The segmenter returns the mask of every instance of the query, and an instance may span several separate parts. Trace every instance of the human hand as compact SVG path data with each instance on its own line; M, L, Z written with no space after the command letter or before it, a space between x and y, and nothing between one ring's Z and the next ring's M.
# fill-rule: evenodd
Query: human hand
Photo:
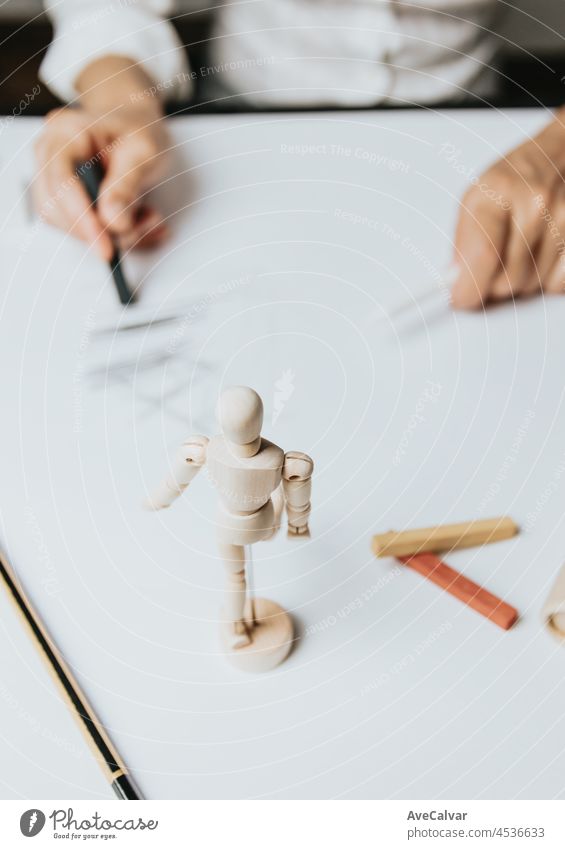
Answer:
M70 233L93 246L103 259L110 260L114 250L113 242L117 241L122 251L134 247L149 247L160 243L168 234L161 215L145 201L145 193L165 175L168 144L161 107L153 96L139 97L139 88L146 82L149 91L150 79L128 63L127 70L116 85L114 63L105 61L97 63L95 71L97 82L90 75L87 89L80 99L78 108L65 107L50 113L35 149L38 170L33 187L35 208L45 221ZM89 160L100 162L105 172L97 205L93 207L86 191L75 173L76 165Z
M462 199L455 240L454 262L458 267L458 275L452 289L452 303L455 308L470 309L482 306L489 301L498 301L543 291L549 293L565 293L565 112L558 112L554 121L537 136L521 145L486 171L467 192Z

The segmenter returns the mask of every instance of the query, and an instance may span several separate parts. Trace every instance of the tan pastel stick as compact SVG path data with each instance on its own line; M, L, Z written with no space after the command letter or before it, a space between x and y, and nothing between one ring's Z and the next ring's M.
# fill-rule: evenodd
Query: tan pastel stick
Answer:
M560 571L545 603L542 610L542 614L543 620L553 635L561 641L565 641L565 566L562 566Z
M394 531L373 536L372 543L372 550L377 557L394 556L407 556L423 551L442 552L480 545L507 539L518 533L519 528L510 517L498 517L492 519L480 520L398 532Z
M399 557L398 560L414 570L481 614L503 629L507 630L518 620L518 611L514 608L468 578L455 570L432 553L421 553L411 557Z

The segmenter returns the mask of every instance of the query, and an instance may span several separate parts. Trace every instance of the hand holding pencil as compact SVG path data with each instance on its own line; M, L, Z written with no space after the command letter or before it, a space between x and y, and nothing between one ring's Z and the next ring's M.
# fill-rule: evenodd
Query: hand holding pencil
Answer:
M48 114L43 131L35 146L37 173L33 184L34 206L42 219L91 245L102 259L110 263L116 248L127 250L133 247L150 247L160 244L166 238L167 230L160 213L146 202L145 195L166 174L168 143L161 102L150 94L151 81L142 69L124 58L108 56L89 64L75 82L80 94L76 105L55 110ZM84 187L77 179L75 171L84 162L101 170L100 202L95 206Z

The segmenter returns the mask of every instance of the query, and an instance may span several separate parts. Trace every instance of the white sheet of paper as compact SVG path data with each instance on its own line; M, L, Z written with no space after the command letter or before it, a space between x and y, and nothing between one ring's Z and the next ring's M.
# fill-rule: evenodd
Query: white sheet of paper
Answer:
M183 118L173 121L177 177L159 190L171 214L174 240L159 253L127 258L128 273L143 284L139 312L159 316L180 303L181 323L112 334L112 323L125 320L103 265L81 245L40 225L23 226L9 212L15 196L0 210L3 275L0 309L0 364L3 393L0 490L1 532L18 572L148 798L551 797L561 794L563 655L539 624L539 609L565 554L563 377L565 301L548 297L471 315L452 315L442 298L420 304L417 297L444 279L459 196L474 174L546 121L541 111L431 113L417 112ZM301 639L289 661L272 675L250 678L232 669L221 656L217 625L224 581L214 539L215 494L203 474L169 511L147 515L139 505L186 434L213 430L217 392L227 383L252 384L266 401L265 435L285 448L308 451L316 461L310 541L277 540L254 548L256 587L291 610ZM4 796L87 798L112 795L2 593L0 619L4 647L0 690ZM523 618L508 634L412 573L370 556L370 537L376 531L510 513L525 529L516 540L451 555L449 562L517 607ZM30 143L39 123L21 118L5 133L2 166L26 181L31 175ZM411 296L416 306L399 322L386 321L385 312Z

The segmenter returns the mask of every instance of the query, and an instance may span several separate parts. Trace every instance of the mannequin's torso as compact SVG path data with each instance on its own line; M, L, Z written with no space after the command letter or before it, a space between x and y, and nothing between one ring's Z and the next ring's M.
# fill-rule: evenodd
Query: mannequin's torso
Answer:
M209 478L217 490L222 506L232 514L249 514L260 510L269 500L272 494L280 486L285 455L281 448L262 438L258 452L250 457L236 456L232 447L221 434L211 438L207 450L207 463Z

